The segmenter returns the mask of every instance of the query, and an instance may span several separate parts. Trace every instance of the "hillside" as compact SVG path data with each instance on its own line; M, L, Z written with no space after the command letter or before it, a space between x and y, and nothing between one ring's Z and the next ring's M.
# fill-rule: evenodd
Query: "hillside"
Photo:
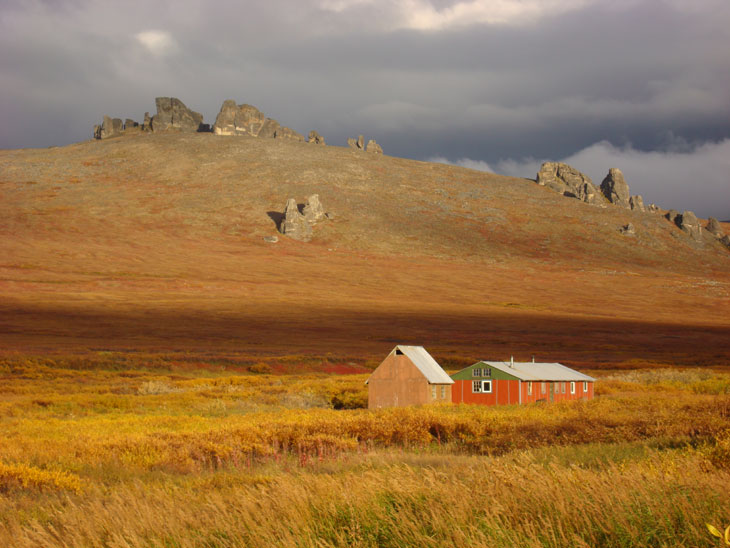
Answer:
M530 181L459 168L290 141L207 134L154 133L130 135L58 148L0 151L0 347L4 353L78 353L107 350L237 356L303 354L351 359L380 356L396 342L423 344L440 356L528 359L531 354L575 364L626 364L652 360L684 364L730 365L730 253L719 244L696 243L660 215L609 207L600 208L561 196ZM263 241L273 234L288 197L302 202L315 192L334 218L315 225L313 241L301 243L280 235L277 244ZM618 228L630 222L636 227L636 236L621 235Z

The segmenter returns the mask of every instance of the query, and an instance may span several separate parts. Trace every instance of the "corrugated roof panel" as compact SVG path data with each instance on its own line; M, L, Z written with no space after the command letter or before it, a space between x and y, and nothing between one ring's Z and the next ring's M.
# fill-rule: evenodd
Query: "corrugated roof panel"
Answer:
M425 376L429 383L436 384L454 384L455 381L448 375L427 351L421 346L410 346L398 345L394 350L399 350L411 360Z
M484 361L483 363L515 376L526 381L594 381L596 379L567 367L559 363L549 363L515 362L511 365L510 362L500 362Z

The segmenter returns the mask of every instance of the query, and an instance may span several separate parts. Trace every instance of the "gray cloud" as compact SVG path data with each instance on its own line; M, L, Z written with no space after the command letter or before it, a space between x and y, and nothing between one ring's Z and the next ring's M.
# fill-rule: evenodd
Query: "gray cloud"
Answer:
M341 0L248 2L183 0L110 2L83 0L48 2L7 0L0 8L0 148L57 145L85 139L103 114L140 119L159 95L175 95L212 122L224 98L254 104L281 122L303 132L316 128L334 145L360 132L377 139L389 154L420 159L431 157L466 158L496 166L510 158L568 158L592 143L607 142L617 149L649 153L667 150L668 142L683 139L696 149L730 138L730 5L726 0L584 0L539 2L535 0Z

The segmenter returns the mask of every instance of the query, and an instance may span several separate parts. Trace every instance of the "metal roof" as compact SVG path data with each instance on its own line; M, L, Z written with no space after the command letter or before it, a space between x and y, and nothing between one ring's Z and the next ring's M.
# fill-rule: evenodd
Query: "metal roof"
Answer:
M421 346L412 346L398 345L393 350L391 354L399 350L411 360L431 384L454 384L455 381L448 375L427 351Z
M397 350L406 355L425 377L430 384L454 384L455 382L441 367L427 351L421 346L412 346L398 345L393 349L389 355L393 355ZM370 379L368 378L364 384L368 384Z
M507 362L481 361L480 362L526 381L594 381L596 379L567 367L559 363Z

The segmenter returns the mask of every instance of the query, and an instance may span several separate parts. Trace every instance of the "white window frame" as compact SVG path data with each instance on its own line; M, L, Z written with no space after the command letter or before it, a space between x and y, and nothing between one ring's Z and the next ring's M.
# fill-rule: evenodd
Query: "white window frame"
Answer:
M487 377L491 377L491 368L484 368L482 371L482 376Z
M532 395L533 391L533 385L532 381L528 381L527 386L527 391L528 395Z
M547 390L546 382L541 382L541 394L544 395L546 394Z
M561 382L561 393L564 394L566 393L566 384L565 382Z
M475 377L481 377L482 375L482 369L480 368L476 368L472 369L472 376Z
M472 393L481 393L481 381L477 380L476 381L472 381ZM476 391L475 389L476 387Z
M588 393L588 381L584 381L583 384L583 389L584 393Z
M447 386L443 385L441 387L441 399L445 399L446 397L446 387Z
M575 394L576 392L576 385L575 381L571 381L570 384L570 392L571 394Z
M481 385L482 393L492 393L492 380L483 380L482 382L481 380Z
M431 388L432 398L433 400L437 399L436 385L432 385Z

